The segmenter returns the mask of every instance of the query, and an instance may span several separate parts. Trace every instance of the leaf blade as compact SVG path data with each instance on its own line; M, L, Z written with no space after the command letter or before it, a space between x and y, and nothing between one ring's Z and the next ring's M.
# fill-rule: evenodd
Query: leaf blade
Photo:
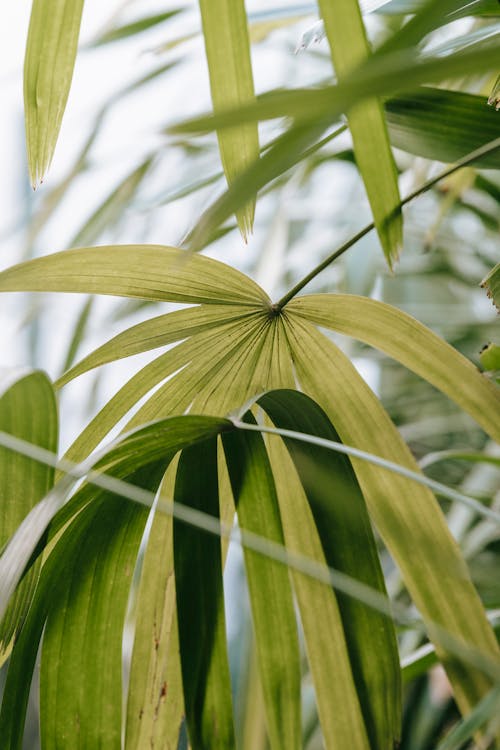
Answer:
M70 88L76 56L84 0L33 0L24 64L24 93L26 136L29 170L33 188L39 184L50 166Z

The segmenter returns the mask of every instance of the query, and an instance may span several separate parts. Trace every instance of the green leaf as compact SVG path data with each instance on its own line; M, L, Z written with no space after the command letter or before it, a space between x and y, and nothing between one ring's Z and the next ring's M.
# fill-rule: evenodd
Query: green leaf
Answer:
M104 496L76 518L75 524L86 523L86 515L91 514L92 518L69 565L64 566L64 584L60 587L57 599L51 601L43 639L40 681L41 740L44 747L57 747L71 742L81 747L104 746L118 750L121 745L121 708L123 700L122 675L122 634L133 571L148 511L137 505L112 496ZM153 490L160 478L149 466L140 483Z
M213 107L215 113L250 102L254 99L254 90L249 38L244 0L199 0L209 73ZM218 133L219 147L224 171L229 184L255 160L259 158L259 146L257 126L253 122L231 130ZM255 207L255 199L237 211L238 224L244 240L252 229Z
M489 722L492 723L490 736L492 740L494 735L498 728L498 716L500 708L500 686L497 685L482 699L466 717L450 731L444 740L439 743L436 750L459 750L463 747L465 743L472 739L485 724Z
M494 343L490 343L484 347L480 353L480 359L482 367L487 371L493 371L500 370L500 346Z
M300 702L300 665L297 634L293 602L288 572L283 566L245 548L244 557L250 595L259 667L264 698L269 738L272 750L279 750L284 747L298 750L301 743ZM240 525L242 529L255 533L282 544L283 536L275 487L264 443L260 435L245 433L231 433L223 436L224 449Z
M153 517L143 561L135 610L136 616L127 705L125 744L126 750L135 750L140 747L159 744L167 750L177 750L180 726L184 713L182 678L179 655L179 645L175 604L175 587L172 536L173 518L156 510ZM169 500L173 497L177 457L169 466L160 488L159 499Z
M58 431L57 409L52 385L43 372L13 370L4 372L0 378L0 430L51 452L57 451ZM23 519L52 486L54 475L53 469L25 456L2 447L0 451L0 550L4 547ZM13 640L23 624L38 579L39 565L34 565L11 600L6 612L1 604L3 617L0 613L0 664L4 662L11 650Z
M426 622L440 625L452 638L481 650L494 664L499 658L499 648L456 543L450 533L442 513L434 497L426 488L395 475L389 476L370 464L353 459L352 464L367 504L370 515L398 566L411 596ZM343 442L375 454L416 471L418 468L406 445L381 405L342 352L310 324L287 311L287 331L297 376L304 392L314 398L327 414ZM463 712L470 710L491 688L492 680L479 668L465 665L459 657L448 653L440 631L429 624L429 634L447 671L454 689L457 702ZM416 548L420 554L410 556L407 550Z
M402 218L396 168L391 150L382 104L374 99L368 99L347 110L347 118L352 137L356 161L363 179L384 253L390 268L398 258L402 243ZM357 1L349 0L319 0L319 7L324 21L333 63L339 82L343 82L351 72L370 58L370 47Z
M423 87L410 95L388 100L385 104L386 114L392 145L419 156L443 162L454 162L500 136L500 120L497 113L485 106L484 97L459 92L427 87ZM477 161L475 165L484 168L500 169L500 149Z
M293 582L303 628L308 660L314 684L319 718L326 748L370 748L348 654L344 630L335 593L331 587L293 570ZM271 439L267 447L277 491L286 549L326 565L324 553L308 501L294 465L286 447L281 440Z
M174 557L178 626L186 717L190 742L194 750L209 748L232 749L235 742L232 713L231 688L226 638L222 576L221 544L219 538L174 520ZM219 519L219 508L216 440L212 440L183 451L178 464L174 501L203 511Z
M491 299L496 308L500 313L500 263L498 263L488 274L481 283L481 287L486 288L487 294Z
M415 319L398 309L384 303L353 295L308 295L292 300L286 307L287 313L300 316L314 323L353 337L379 349L394 358L442 391L469 414L495 439L500 439L500 391L490 382L460 353Z
M119 359L154 349L197 334L219 328L226 322L241 321L252 316L253 313L240 306L222 305L202 305L168 313L147 320L127 329L94 351L65 373L56 383L56 387L61 387L76 377L94 368Z
M267 296L257 284L240 272L220 262L171 247L156 245L118 245L73 249L39 258L12 267L0 274L0 291L58 291L103 294L151 300L193 303L216 303L250 305L262 305L268 300Z
M26 137L30 178L34 188L42 181L50 165L58 136L70 88L76 56L83 5L83 0L33 0L24 65L24 94Z
M455 11L449 14L453 17L449 20L456 20L459 18L467 16L495 16L500 15L497 0L476 0L471 3L470 0L462 0L462 2L457 2ZM377 13L391 15L404 15L418 13L425 5L427 0L391 0L391 2L386 3L376 10Z
M375 542L363 496L348 458L321 448L284 438L285 443L295 464L312 510L328 565L362 582L385 595L386 591ZM401 692L399 658L394 626L390 619L353 598L337 594L348 650L362 711L371 747L380 750L393 746L400 736L401 712ZM258 402L277 427L303 432L336 441L339 437L322 409L304 394L282 390L263 395ZM320 611L316 617L322 628Z
M175 16L181 12L183 8L179 8L167 12L146 16L130 23L115 27L99 35L92 44L92 46L97 46L124 39L155 27L161 24Z

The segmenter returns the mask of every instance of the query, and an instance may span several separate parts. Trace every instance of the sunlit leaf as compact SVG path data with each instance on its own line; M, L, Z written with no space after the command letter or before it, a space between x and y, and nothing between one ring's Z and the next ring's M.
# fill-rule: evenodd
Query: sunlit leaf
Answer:
M260 287L248 277L226 265L208 258L184 252L176 248L158 245L120 245L75 249L49 255L11 267L0 275L0 291L58 291L91 293L133 297L144 299L193 303L214 302L229 304L253 305L265 302L267 297Z
M98 46L129 37L150 29L163 23L181 12L181 8L174 10L142 17L137 20L130 23L115 27L99 35L92 44Z
M410 594L425 620L440 624L460 642L472 644L494 660L498 660L498 645L485 615L458 548L449 531L442 513L432 494L426 488L410 484L403 478L381 474L379 469L353 459L353 465L371 516L399 567ZM379 402L344 355L312 326L289 312L287 330L297 375L304 391L318 402L325 411L344 442L366 450L418 471L410 452ZM462 711L467 712L492 687L492 680L480 669L469 667L465 672L459 657L448 654L440 633L430 628L429 635L436 645L454 688L456 699ZM419 555L407 555L416 545Z
M352 136L355 158L365 185L381 244L390 268L398 258L402 243L402 219L396 169L390 145L382 104L374 99L368 99L347 110L348 125ZM358 4L350 0L318 0L330 46L332 59L339 82L343 82L353 71L370 57L370 49Z
M58 427L57 411L53 388L45 373L13 370L2 373L0 380L0 430L50 451L57 451ZM54 473L52 468L38 463L32 459L3 447L0 450L0 551L4 547L23 519L35 505L48 491L53 482ZM21 627L27 612L38 576L39 566L34 566L14 596L5 614L0 614L0 663L4 662L11 650L12 640Z
M308 295L294 299L288 304L286 309L317 324L354 337L379 349L393 357L441 390L472 416L494 439L499 438L500 391L490 382L459 352L415 319L398 309L384 303L352 295Z
M350 463L347 457L285 438L285 442L297 469L311 508L328 565L385 594L385 586L377 551L364 500ZM352 670L371 747L382 750L393 745L399 737L401 717L399 659L394 627L390 619L350 597L338 595L338 599ZM275 426L296 431L300 431L338 441L338 436L323 411L307 397L294 391L276 391L260 398L258 402L271 418ZM319 610L316 615L319 625L322 616ZM340 683L345 690L344 680L339 675Z
M214 112L218 112L236 106L246 104L254 99L253 77L246 14L244 0L199 0ZM229 184L251 163L259 156L258 132L255 124L250 123L228 131L218 132L219 145L224 171ZM247 205L241 207L237 213L238 224L244 238L252 229L255 207L255 199Z
M50 165L58 136L70 88L76 55L83 4L83 0L33 0L24 65L24 91L26 134L29 172L32 184L35 188L42 180Z

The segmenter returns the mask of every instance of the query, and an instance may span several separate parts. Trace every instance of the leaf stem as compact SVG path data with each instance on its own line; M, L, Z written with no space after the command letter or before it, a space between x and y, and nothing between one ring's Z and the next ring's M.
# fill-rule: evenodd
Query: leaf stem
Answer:
M374 222L370 222L305 276L288 292L277 302L273 304L273 309L279 311L320 273L366 235L375 228ZM429 180L405 197L400 204L401 208L433 187L443 179L484 156L500 148L500 137L471 152L453 165Z

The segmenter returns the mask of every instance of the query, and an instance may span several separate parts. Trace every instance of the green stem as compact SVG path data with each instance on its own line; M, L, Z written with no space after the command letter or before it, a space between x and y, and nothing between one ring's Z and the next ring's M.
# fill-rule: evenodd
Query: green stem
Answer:
M305 276L288 292L277 302L273 304L273 311L278 312L321 272L342 255L362 238L376 227L372 221L352 237ZM417 197L426 192L443 179L484 156L500 148L500 137L471 152L453 165L425 183L402 200L400 206L404 206Z

